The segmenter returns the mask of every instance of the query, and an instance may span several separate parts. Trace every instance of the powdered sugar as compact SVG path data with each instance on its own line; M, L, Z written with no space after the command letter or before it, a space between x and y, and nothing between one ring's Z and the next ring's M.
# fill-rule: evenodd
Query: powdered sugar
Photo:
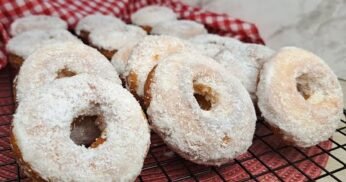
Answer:
M81 19L78 23L75 30L77 35L80 35L80 33L83 29L83 31L91 32L94 30L107 27L116 30L120 30L124 28L126 24L121 20L120 19L110 15L94 14L93 15L89 15Z
M132 14L131 19L132 23L137 25L144 26L149 26L153 27L155 25L159 23L177 19L177 15L169 8L162 6L153 5L151 6L147 6L143 8Z
M41 29L39 30L54 29L67 29L67 23L58 17L53 16L41 15L29 15L31 16L27 16L20 18L16 19L11 25L10 30L10 35L15 36L27 31Z
M44 86L39 88L28 97L21 102L14 117L13 126L13 133L23 158L26 163L44 179L49 181L134 181L137 176L140 172L150 143L150 135L148 126L145 118L139 105L130 93L124 89L119 85L96 76L82 74L71 78L57 80ZM95 148L87 148L75 144L70 138L70 127L73 119L82 113L87 114L100 114L104 115L106 127L102 134L107 138L104 143ZM98 103L98 110L92 109L92 103Z
M90 32L89 37L89 39L92 45L101 48L108 50L117 50L121 48L129 42L139 41L141 39L145 36L146 36L146 32L142 29L136 26L128 25L126 26L120 30L116 30L112 28L106 27L101 27Z
M274 51L267 47L261 45L249 44L245 44L235 39L220 36L211 34L204 35L199 35L189 40L194 43L201 52L206 55L213 58L222 65L226 68L227 72L235 76L240 80L247 90L251 95L252 99L256 102L256 96L255 94L256 90L259 71L263 64L274 52Z
M152 34L165 35L175 36L181 38L186 39L202 34L206 34L207 32L203 25L191 20L174 20L172 21L166 21L158 24L154 26L151 32Z
M78 39L69 32L67 30L61 29L50 29L46 30L33 30L27 31L16 36L11 39L10 39L6 47L7 51L11 53L21 57L25 59L37 49L42 46L47 44L51 44L57 42L61 42L72 41L79 42L79 39Z
M27 58L22 66L18 75L18 80L16 88L17 94L17 100L20 101L29 93L36 88L53 81L57 79L58 73L61 70L66 69L75 73L75 74L86 73L99 76L107 79L119 84L121 83L117 73L107 59L96 50L81 43L71 42L60 43L50 44L40 48Z

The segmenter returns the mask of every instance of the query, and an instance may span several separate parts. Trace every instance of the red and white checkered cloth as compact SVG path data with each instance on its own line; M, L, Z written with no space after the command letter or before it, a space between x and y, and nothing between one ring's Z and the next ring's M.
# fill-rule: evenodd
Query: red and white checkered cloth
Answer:
M234 37L245 42L259 43L263 43L263 42L255 25L229 16L225 14L219 14L202 10L199 8L194 8L184 4L182 2L175 0L92 0L37 0L2 0L0 6L0 38L4 43L0 44L0 69L6 66L7 62L6 58L4 58L4 46L9 39L9 35L8 31L11 23L16 19L31 14L42 14L58 16L66 21L71 29L75 26L82 17L98 12L104 14L112 14L122 19L126 22L130 23L130 18L131 14L140 8L148 5L157 4L163 5L171 8L178 14L180 19L187 19L199 22L205 25L209 32L216 33L221 35Z

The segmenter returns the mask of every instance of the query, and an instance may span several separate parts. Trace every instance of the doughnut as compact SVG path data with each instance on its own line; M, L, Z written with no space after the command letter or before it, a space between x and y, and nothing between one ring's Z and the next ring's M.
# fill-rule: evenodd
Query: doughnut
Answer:
M199 35L189 40L196 44L197 44L197 48L204 54L208 56L213 58L225 67L229 74L231 74L239 79L245 87L250 94L253 101L255 104L257 101L256 90L259 76L259 72L264 62L269 59L270 56L274 54L274 51L267 47L262 45L252 44L246 44L234 39L210 34L203 35Z
M141 102L144 95L144 86L147 79L149 73L156 64L165 57L171 54L183 51L193 51L190 45L184 41L178 38L169 36L163 36L151 35L144 38L138 43L132 51L132 54L130 55L124 76L126 77L126 81L129 89L136 97Z
M159 135L170 148L186 159L199 164L208 165L220 165L228 162L246 151L251 144L255 129L256 116L252 102L249 95L246 90L236 78L226 73L224 68L209 57L194 53L181 52L167 57L162 60L150 74L151 78L146 82L146 94L145 98L148 105L147 113L151 124L151 128Z
M193 43L196 47L198 49L205 55L214 58L218 53L226 48L232 50L233 52L237 52L243 45L240 41L229 37L224 37L214 34L203 34L192 37L188 40Z
M145 117L139 105L130 93L119 85L94 75L81 74L72 78L57 80L39 88L20 103L14 116L11 140L12 147L15 155L26 174L35 181L134 181L141 171L150 143L150 131ZM81 132L79 128L85 124L94 128L82 131L82 133L74 134L75 130ZM78 138L74 138L75 135L88 137L87 143L79 143Z
M119 76L125 86L126 80L125 74L129 58L131 54L133 49L139 41L140 40L135 40L137 41L133 41L129 42L117 51L117 54L116 54L112 57L111 62L113 66L119 75Z
M162 6L155 5L151 5L140 9L131 15L131 20L132 24L134 24L140 26L146 31L149 33L151 32L153 26L159 23L160 23L177 19L177 15L169 8Z
M208 33L203 24L198 23L194 21L188 20L172 20L174 21L169 21L160 23L155 25L152 30L151 34L175 36L180 38L185 39L191 38L197 35L204 34Z
M142 29L136 26L128 25L126 26L120 30L116 30L108 28L102 28L96 29L89 34L89 42L91 46L95 47L104 55L110 60L115 53L121 48L129 42L137 41L141 39L145 36L146 36L146 32Z
M270 56L274 54L274 51L264 46L260 45L250 45L244 44L241 49L236 52L232 50L226 48L221 51L213 58L218 62L225 67L228 72L238 78L242 83L250 94L251 98L255 104L257 101L256 91L259 78L259 73L262 67L264 62L268 60Z
M122 30L126 25L122 20L116 17L110 15L94 14L93 15L89 15L81 19L78 23L75 29L75 33L86 43L89 43L89 34L93 31L102 27L103 28L107 27L110 29L118 30Z
M260 79L257 92L259 108L265 120L273 129L274 133L278 134L282 139L288 143L301 147L310 147L328 139L336 129L340 119L343 109L343 96L341 88L336 76L333 72L322 59L311 53L302 49L293 47L286 47L281 49L266 62L260 74Z
M258 44L253 44L245 43L245 49L244 54L245 52L246 56L253 60L257 63L259 64L260 68L262 68L265 62L267 62L272 55L274 55L275 51L272 49L266 46Z
M22 33L27 31L39 29L39 30L54 29L67 29L67 23L63 20L58 17L53 16L41 15L29 15L31 16L22 17L17 19L11 24L10 28L10 32L11 36L16 36Z
M9 54L9 63L15 70L19 70L25 59L31 54L38 48L46 44L50 44L52 43L59 42L72 41L79 42L79 40L69 32L63 29L50 29L46 30L30 30L22 33L10 39L6 47L7 51Z
M86 73L99 76L106 79L110 80L115 83L121 84L121 82L116 71L105 57L96 50L81 43L70 42L50 44L40 48L28 57L22 66L18 75L17 83L15 87L16 89L16 99L19 103L25 96L27 94L33 90L43 85L51 82L55 80L74 76L82 73Z

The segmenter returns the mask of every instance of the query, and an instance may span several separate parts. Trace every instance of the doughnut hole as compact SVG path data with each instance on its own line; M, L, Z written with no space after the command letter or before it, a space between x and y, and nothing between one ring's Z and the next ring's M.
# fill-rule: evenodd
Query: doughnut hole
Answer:
M322 101L324 97L325 93L323 93L323 88L322 90L323 84L323 78L322 78L319 76L305 73L303 74L302 74L296 78L296 87L298 92L303 98L309 102L313 103L317 103Z
M75 76L76 74L76 72L72 71L67 68L62 68L64 69L60 69L57 73L57 77L56 77L57 79L62 78Z
M194 96L201 109L204 110L208 111L211 110L212 107L217 101L216 93L213 91L211 87L198 83L194 83L193 86L194 92Z
M85 146L87 148L95 148L102 144L106 140L102 135L104 128L104 117L101 115L81 115L76 118L75 118L71 124L71 130L70 137L73 142L77 145L81 146Z

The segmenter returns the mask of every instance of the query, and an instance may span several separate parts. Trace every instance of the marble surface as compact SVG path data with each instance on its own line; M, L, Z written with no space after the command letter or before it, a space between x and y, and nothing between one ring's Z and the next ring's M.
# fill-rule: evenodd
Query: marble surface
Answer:
M217 12L227 13L234 17L237 17L257 24L261 34L268 46L277 49L284 46L291 45L301 47L311 51L323 58L340 78L346 80L346 0L182 0L191 5L195 6L199 6L205 9Z

